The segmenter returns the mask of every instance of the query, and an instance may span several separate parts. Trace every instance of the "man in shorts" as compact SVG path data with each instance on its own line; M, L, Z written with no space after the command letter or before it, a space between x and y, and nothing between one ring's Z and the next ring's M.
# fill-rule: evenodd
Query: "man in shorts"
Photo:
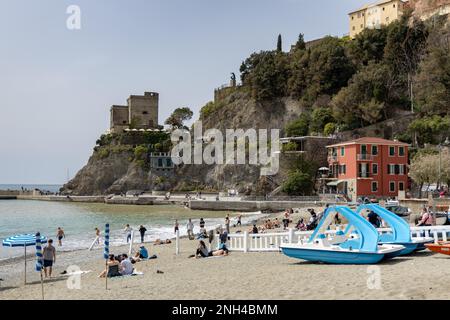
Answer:
M56 250L54 246L52 245L54 240L50 239L49 239L46 248L45 246L43 250L44 268L44 273L46 278L52 276L52 269L53 263L57 262L56 261Z

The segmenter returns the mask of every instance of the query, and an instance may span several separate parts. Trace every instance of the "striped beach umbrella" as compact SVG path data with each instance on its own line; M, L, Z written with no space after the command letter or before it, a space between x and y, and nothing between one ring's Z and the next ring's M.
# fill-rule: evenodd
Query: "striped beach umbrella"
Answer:
M41 272L43 267L43 261L41 236L40 233L36 233L36 262L35 269L37 272Z
M104 259L106 259L106 261L109 257L109 244L110 232L110 228L109 224L106 224L105 226L105 230L104 251Z
M44 294L43 279L42 275L43 263L43 258L41 240L41 236L39 232L37 233L36 234L36 263L35 268L37 272L40 272L41 286L42 299L44 300Z
M109 248L110 230L110 225L107 223L105 226L105 230L104 251L104 255L106 272L105 279L105 287L107 291L108 285L107 287L108 281L107 283L108 275L108 267L107 263L109 256Z
M36 244L36 238L37 238L35 234L22 234L18 235L12 236L2 241L2 245L5 247L24 247L24 281L26 285L26 271L27 265L26 252L26 248L29 246L35 246ZM44 236L40 236L40 242L42 243L46 243L48 239Z

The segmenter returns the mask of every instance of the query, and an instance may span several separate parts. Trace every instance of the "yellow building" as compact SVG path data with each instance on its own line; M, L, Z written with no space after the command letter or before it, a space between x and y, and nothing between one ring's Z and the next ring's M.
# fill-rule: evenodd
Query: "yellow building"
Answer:
M405 0L382 0L375 3L366 5L359 9L350 13L349 12L350 28L350 37L353 38L362 31L367 28L379 28L384 25L386 25L398 19L402 14L408 2Z

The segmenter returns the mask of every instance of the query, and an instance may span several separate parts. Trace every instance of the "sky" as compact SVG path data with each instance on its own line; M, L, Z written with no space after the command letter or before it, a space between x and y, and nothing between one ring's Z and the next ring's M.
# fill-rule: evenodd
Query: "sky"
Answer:
M98 137L108 129L110 105L125 104L129 94L142 94L146 91L155 91L160 93L159 121L161 125L175 108L187 106L193 110L196 118L201 107L213 98L214 88L229 82L230 72L239 73L239 66L252 52L275 49L278 34L283 34L283 51L287 51L302 32L308 41L328 35L341 36L349 32L347 13L363 5L365 0L107 0L0 0L0 184L63 184L86 164ZM80 29L70 30L67 26L69 5L76 5L81 9Z

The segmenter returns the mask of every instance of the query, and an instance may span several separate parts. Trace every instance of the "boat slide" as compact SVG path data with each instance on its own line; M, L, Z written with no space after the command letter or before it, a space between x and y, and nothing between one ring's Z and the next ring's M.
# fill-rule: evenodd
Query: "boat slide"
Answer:
M409 224L394 213L378 205L372 204L363 204L358 207L356 213L360 214L362 210L369 210L374 212L389 225L392 231L380 235L379 240L379 244L397 244L402 245L406 248L399 253L399 255L404 255L409 254L415 251L427 249L424 244L434 242L434 239L429 237L416 237L412 238Z
M286 255L290 257L311 261L338 264L371 264L376 263L387 257L395 255L406 247L395 244L388 244L378 245L379 236L377 231L368 221L345 206L335 206L327 209L324 214L323 218L311 236L307 243L289 244L284 244L280 246L281 251ZM329 238L324 234L332 223L335 211L347 219L348 225L346 232L338 231L334 237ZM358 236L357 238L351 238L349 231L356 232Z

